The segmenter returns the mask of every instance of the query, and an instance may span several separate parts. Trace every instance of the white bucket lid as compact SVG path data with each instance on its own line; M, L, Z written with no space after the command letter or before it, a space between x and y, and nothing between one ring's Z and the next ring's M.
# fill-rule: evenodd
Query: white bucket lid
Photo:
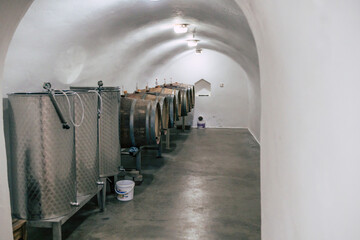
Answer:
M131 180L121 180L117 182L116 185L118 187L133 187L135 186L135 182Z

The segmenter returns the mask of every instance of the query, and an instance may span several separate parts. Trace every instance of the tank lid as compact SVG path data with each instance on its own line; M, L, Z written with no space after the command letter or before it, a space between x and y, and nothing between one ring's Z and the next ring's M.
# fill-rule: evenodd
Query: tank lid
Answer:
M73 90L96 90L99 88L97 87L83 87L71 86L70 89ZM120 91L120 87L101 87L102 91L106 91L105 92L109 91L113 91L117 92Z
M14 95L25 95L23 96L30 95L48 95L48 92L14 92L6 94L9 96ZM62 90L69 95L69 94L73 94L75 93L69 90ZM57 95L62 95L64 94L59 91L58 91L53 92Z

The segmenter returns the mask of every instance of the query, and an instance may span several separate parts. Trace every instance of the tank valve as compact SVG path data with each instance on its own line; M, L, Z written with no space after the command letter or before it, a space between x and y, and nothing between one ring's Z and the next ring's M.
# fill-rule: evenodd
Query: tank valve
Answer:
M131 156L135 156L139 151L140 150L136 147L132 147L129 149L129 153Z

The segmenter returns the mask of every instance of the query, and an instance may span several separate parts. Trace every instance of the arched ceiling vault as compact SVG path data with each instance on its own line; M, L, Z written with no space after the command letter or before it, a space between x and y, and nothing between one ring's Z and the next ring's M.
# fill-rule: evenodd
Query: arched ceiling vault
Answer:
M191 49L186 44L186 39L192 38L192 32L196 29L196 38L201 40L199 44L200 48L218 51L228 56L238 63L247 73L258 71L258 58L254 39L245 17L237 4L232 0L221 1L211 0L162 0L158 1L142 0L109 0L105 1L91 0L76 1L68 0L59 1L55 0L35 0L33 4L22 21L15 35L9 51L7 65L5 72L5 91L15 90L15 82L28 81L33 79L50 80L57 81L65 85L76 84L94 84L98 79L102 79L109 84L120 84L125 81L145 81L155 69L168 63L178 55ZM190 31L186 34L175 34L172 26L176 23L188 23ZM12 66L17 65L16 73Z

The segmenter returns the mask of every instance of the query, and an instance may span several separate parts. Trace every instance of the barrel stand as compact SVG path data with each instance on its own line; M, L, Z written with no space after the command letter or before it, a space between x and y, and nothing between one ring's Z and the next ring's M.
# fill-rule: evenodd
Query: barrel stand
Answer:
M170 150L170 143L171 129L169 128L167 132L166 139L166 149L169 150Z
M182 116L182 132L185 132L185 116Z
M112 175L104 177L100 177L100 181L103 186L103 191L100 192L102 193L97 195L98 202L102 204L103 207L100 209L103 211L105 210L106 204L107 189L108 179L110 177L114 177L114 186L118 180L118 176L119 176L121 172L126 171L122 169L122 166L119 170L119 173L115 175Z
M105 192L106 194L106 190L105 185L99 185L97 193L80 197L78 199L78 206L74 206L71 212L67 215L52 219L46 220L38 220L28 221L28 226L30 227L45 228L52 228L52 230L53 240L62 240L62 225L69 219L74 215L87 203L96 195L98 196L98 201L100 197ZM102 212L105 208L105 202L103 201L99 201L99 208Z
M162 139L161 139L157 149L158 151L157 159L158 158L162 158L162 146L163 142Z
M157 146L144 146L143 148L147 150L157 150L157 158L162 158L162 146L163 142L161 139L160 142Z
M134 152L130 153L129 151L125 151L127 150L121 152L122 155L126 155L135 158L136 170L136 171L131 170L126 171L126 174L131 176L136 184L138 185L142 183L143 181L143 177L141 174L142 168L141 170L142 160L142 153L143 147L139 147L137 152Z

